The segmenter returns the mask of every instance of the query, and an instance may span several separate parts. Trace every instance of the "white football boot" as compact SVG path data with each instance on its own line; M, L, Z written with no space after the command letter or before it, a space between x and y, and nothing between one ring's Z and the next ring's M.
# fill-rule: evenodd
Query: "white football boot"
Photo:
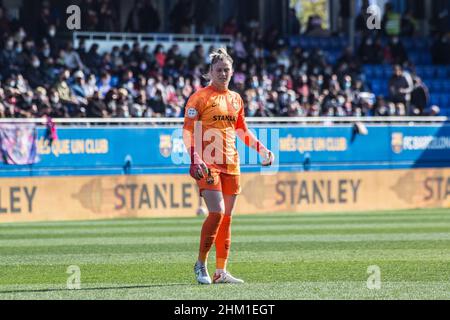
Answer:
M236 284L240 284L244 283L244 281L240 279L233 277L230 273L225 271L226 272L222 272L219 274L214 274L213 281L215 284L224 283Z
M197 280L199 284L211 284L212 282L207 270L206 265L202 264L198 260L194 266L194 272Z

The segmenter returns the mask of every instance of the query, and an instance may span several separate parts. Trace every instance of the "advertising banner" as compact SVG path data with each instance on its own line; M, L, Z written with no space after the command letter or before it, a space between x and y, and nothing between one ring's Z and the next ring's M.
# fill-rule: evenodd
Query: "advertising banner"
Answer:
M340 171L324 172L279 172L273 175L262 175L258 173L246 173L241 176L242 192L238 199L236 214L287 213L332 212L351 212L422 208L450 208L450 169L414 169L412 170ZM67 220L84 220L117 218L194 216L200 204L197 187L193 179L185 175L129 175L107 176L67 177L2 178L0 188L0 222Z

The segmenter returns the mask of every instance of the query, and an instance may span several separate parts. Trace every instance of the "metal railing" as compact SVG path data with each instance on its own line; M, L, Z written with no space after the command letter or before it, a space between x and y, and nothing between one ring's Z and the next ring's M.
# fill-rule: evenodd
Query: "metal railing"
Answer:
M265 124L269 125L274 124L292 125L315 124L321 124L325 125L330 124L351 124L359 122L370 124L391 124L395 123L415 125L416 124L449 123L450 119L446 117L270 117L247 117L246 122L252 124ZM91 126L114 125L169 125L174 126L183 125L184 118L53 118L54 123L65 125L87 125ZM0 124L44 124L47 122L46 118L0 118Z
M222 42L227 43L233 40L232 36L226 35L220 35L214 34L210 35L198 34L183 34L161 33L130 33L108 32L73 32L72 35L73 40L83 39L86 40L123 41L153 41L176 42Z

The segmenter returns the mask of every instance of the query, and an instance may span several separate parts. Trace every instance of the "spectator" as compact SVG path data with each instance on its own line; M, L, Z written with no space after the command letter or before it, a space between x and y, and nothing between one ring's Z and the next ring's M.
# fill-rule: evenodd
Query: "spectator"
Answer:
M194 17L196 29L196 33L203 34L214 34L216 31L216 24L217 18L210 12L217 12L218 8L217 1L215 0L196 0L195 3Z
M382 28L385 34L392 37L395 36L399 36L401 31L401 15L393 10L393 5L389 2L388 1L385 5L384 15L382 21Z
M101 97L101 98L105 98L106 94L111 90L111 84L110 86L111 78L110 73L104 72L101 74L98 90Z
M413 13L411 9L410 9L402 16L401 23L401 34L402 36L411 37L415 35L416 33L417 27L417 23L413 15Z
M134 5L129 12L125 28L125 32L133 32L135 33L140 31L143 27L145 17L143 15L143 4L142 0L135 0Z
M358 50L358 55L361 57L362 63L367 64L381 64L383 61L383 51L382 47L379 42L374 42L372 38L370 37L366 37L368 38L363 39L360 46Z
M9 18L7 16L5 8L1 5L0 6L0 33L2 36L5 35L9 35L11 30L11 22Z
M386 49L385 57L387 61L388 62L392 64L398 64L402 65L408 60L408 56L407 55L406 50L403 45L399 38L400 37L395 36L394 37L390 39L389 43Z
M448 34L444 34L436 37L431 49L431 53L434 65L435 64L440 64L449 65L450 63L450 35Z
M90 71L90 72L97 73L97 75L100 71L102 66L102 58L98 52L99 48L98 44L94 43L89 50L84 59L83 59L86 66Z
M118 28L118 24L119 18L118 20L117 12L113 6L110 0L104 0L100 5L98 24L98 28L100 31L109 32L114 32L119 31Z
M69 114L74 114L79 104L78 100L74 94L69 86L68 82L67 82L70 77L70 72L67 68L61 71L59 78L59 81L55 84L54 89L58 96L58 102L61 102L67 109Z
M169 17L170 22L172 27L172 31L175 33L181 33L185 34L190 33L190 28L193 23L193 16L194 14L193 9L193 4L192 0L178 0L175 4L170 12Z
M235 36L238 31L237 19L234 17L232 17L227 20L223 27L222 34L226 35Z
M428 88L423 82L421 78L417 76L416 75L413 79L414 84L414 88L411 94L411 109L413 110L417 110L412 114L420 115L424 114L425 109L429 102L429 92Z
M189 70L193 70L197 68L201 68L204 65L205 61L205 56L204 49L202 45L196 45L194 49L190 54L188 58L188 64Z
M393 69L393 74L389 81L389 89L391 101L394 103L402 103L406 105L408 109L407 115L410 115L409 108L409 104L411 100L411 95L414 86L411 75L407 71L403 71L400 65L395 65Z
M99 91L97 89L92 96L88 99L88 103L86 111L86 116L92 118L99 118L106 117L110 116L108 114L106 105L104 101L103 101Z
M78 104L83 105L87 105L87 101L88 95L86 91L85 81L85 77L83 72L79 70L74 73L73 78L74 76L74 82L70 87L74 95L78 101Z
M79 70L84 70L84 66L79 54L73 47L72 43L71 42L67 42L65 47L66 48L62 50L61 57L63 61L65 67L69 68L70 70L81 69Z
M297 13L294 7L289 9L288 24L288 34L292 36L299 35L301 31L301 24L297 16Z

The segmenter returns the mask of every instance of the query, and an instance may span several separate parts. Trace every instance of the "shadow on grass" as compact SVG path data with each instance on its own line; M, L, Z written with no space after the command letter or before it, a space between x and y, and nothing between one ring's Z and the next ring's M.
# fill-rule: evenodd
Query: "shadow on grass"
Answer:
M10 290L0 290L0 294L23 293L37 293L58 292L62 292L64 291L71 292L92 291L101 290L126 289L144 289L164 287L181 286L191 286L196 284L194 283L172 283L170 284L165 284L143 285L124 286L108 287L95 287L75 289L61 288L37 289Z

